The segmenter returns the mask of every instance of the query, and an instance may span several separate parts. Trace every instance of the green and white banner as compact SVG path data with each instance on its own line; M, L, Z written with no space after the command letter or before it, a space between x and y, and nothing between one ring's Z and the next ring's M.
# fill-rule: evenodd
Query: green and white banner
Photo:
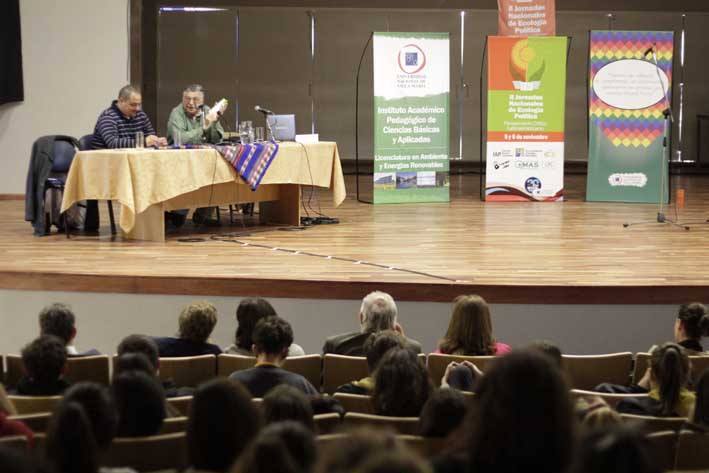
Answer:
M433 202L449 202L449 94L450 86L449 47L449 33L374 33L373 43L374 85L374 203Z

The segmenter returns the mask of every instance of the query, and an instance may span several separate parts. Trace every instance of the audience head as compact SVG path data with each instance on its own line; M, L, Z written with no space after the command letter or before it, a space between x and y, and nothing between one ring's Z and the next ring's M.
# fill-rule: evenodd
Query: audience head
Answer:
M496 359L477 385L476 395L466 422L470 435L466 451L470 452L471 471L536 471L550 473L559 473L565 471L569 463L574 442L573 411L568 387L561 373L547 357L534 350L520 350Z
M375 332L383 330L393 330L397 322L397 307L393 299L389 294L379 291L373 291L363 298L359 314L360 324L363 332Z
M554 364L560 368L562 368L562 359L563 361L562 353L559 347L553 343L549 341L543 340L539 340L531 343L528 347L533 350L536 350L548 356L554 363Z
M363 346L363 350L366 355L369 372L373 373L382 357L392 348L404 348L406 345L406 339L399 333L392 330L384 330L378 332L372 333L366 340Z
M187 432L187 440L192 466L198 470L225 472L259 431L261 420L259 411L253 404L249 393L240 383L222 378L216 378L201 384L195 392L191 406Z
M38 473L45 470L40 470L36 465L32 463L22 451L11 447L0 446L0 471L4 473Z
M686 339L691 339L698 340L709 333L709 318L706 307L700 303L696 302L694 303L682 304L679 309L677 318L675 324L675 341L680 342Z
M134 334L126 337L121 341L117 348L117 355L120 357L127 354L132 354L139 353L144 355L150 363L152 365L154 373L157 373L159 365L159 350L155 341L150 337L143 335Z
M119 90L117 103L116 104L121 113L127 117L132 118L136 116L141 109L142 101L142 97L138 88L130 84L124 86Z
M314 432L310 429L306 428L301 422L291 421L281 421L269 425L264 428L259 435L261 440L269 438L277 439L282 443L301 473L312 472L317 458L317 451L316 438Z
M591 431L581 440L573 467L570 471L574 473L660 473L662 469L652 452L649 442L640 432L621 425L617 425L608 428Z
M376 413L382 415L404 417L417 417L428 398L431 390L431 383L426 368L415 353L405 348L396 348L388 351L378 364L375 375L375 387L372 395Z
M692 417L693 422L704 427L709 428L709 369L707 369L700 376L696 384L696 395L695 404Z
M28 377L40 383L50 383L59 379L64 369L67 358L66 348L64 342L60 339L51 335L42 335L31 342L24 347L21 352L22 360Z
M466 401L464 395L456 389L445 388L441 388L432 392L428 400L424 405L420 415L419 432L421 436L428 437L445 437L459 427L463 420L467 411Z
M205 301L201 301L190 304L183 309L179 317L179 337L186 340L197 343L203 343L207 341L213 330L217 322L217 311L214 305Z
M486 302L482 297L475 295L461 295L454 300L454 307L446 334L440 342L439 347L442 353L460 355L494 355L496 351L495 339L492 334L492 325L489 308Z
M310 430L314 432L315 428L313 417L313 409L307 396L300 390L292 386L286 384L277 386L269 391L263 398L262 409L265 423L269 424L281 421L291 420L300 422Z
M274 356L278 356L284 359L287 357L288 349L293 342L293 332L290 324L285 320L277 316L272 316L262 319L257 323L253 333L253 344L256 355L262 354Z
M75 322L75 316L70 306L62 303L54 303L42 309L39 315L40 335L53 335L64 341L65 345L68 345L76 335Z
M690 361L686 351L676 343L668 342L654 348L651 352L650 363L651 385L658 390L660 401L659 416L670 416L677 415L676 410L681 394L681 389L686 386L689 379Z
M256 325L260 320L268 316L272 316L277 315L276 311L267 300L260 298L245 298L240 303L236 311L237 328L235 336L236 346L242 349L250 351L253 343L252 339L252 335Z
M122 372L112 380L111 390L116 407L119 421L117 435L123 437L134 437L154 435L158 433L166 416L165 405L165 395L164 390L155 377L139 371Z
M264 428L250 444L239 459L233 470L234 473L303 473L309 471L302 467L300 463L307 463L305 456L309 454L314 455L314 445L310 445L313 451L305 452L297 450L303 444L307 444L307 440L301 441L307 437L299 439L291 439L292 443L288 443L283 435L273 430L280 423ZM294 423L303 430L307 431L301 424ZM310 439L315 443L310 432Z
M364 428L351 431L347 435L326 444L325 448L321 451L316 470L317 473L348 473L357 471L373 457L378 454L390 451L406 451L403 445L392 432L384 430L377 430L369 428Z
M65 395L53 414L48 430L46 451L47 457L59 473L94 473L98 471L99 451L109 446L115 434L117 422L115 410L106 388L96 383L83 382L77 384L66 391Z
M155 376L155 372L154 367L144 354L135 352L137 353L127 353L119 356L114 366L114 376L125 372L134 371L143 372L151 376Z
M198 84L190 84L183 90L182 101L183 108L187 115L193 117L199 113L204 102L204 92L202 86Z

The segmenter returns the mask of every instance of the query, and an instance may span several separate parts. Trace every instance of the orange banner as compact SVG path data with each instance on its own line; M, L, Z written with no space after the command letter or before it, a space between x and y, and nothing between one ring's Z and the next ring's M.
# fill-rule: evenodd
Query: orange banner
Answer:
M498 9L499 13L498 22L498 35L503 36L553 36L556 34L555 29L555 0L498 0Z

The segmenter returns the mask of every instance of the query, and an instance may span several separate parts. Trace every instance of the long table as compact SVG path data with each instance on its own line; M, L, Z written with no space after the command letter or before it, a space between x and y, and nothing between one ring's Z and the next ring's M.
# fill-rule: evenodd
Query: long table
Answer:
M300 225L300 186L307 185L329 188L333 194L333 202L336 207L345 200L346 190L337 145L333 142L320 142L311 144L281 143L279 150L256 191L252 191L235 170L215 149L126 149L83 151L76 154L68 175L62 203L62 212L79 200L112 200L121 203L119 223L124 238L165 242L164 212L179 209L259 201L259 214L262 222Z

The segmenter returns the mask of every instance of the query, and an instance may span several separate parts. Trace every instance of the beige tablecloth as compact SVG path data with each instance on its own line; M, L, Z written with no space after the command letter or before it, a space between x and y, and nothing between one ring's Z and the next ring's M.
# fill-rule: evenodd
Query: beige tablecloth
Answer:
M115 149L78 152L69 171L62 203L62 212L78 201L89 199L118 201L123 205L119 225L125 232L131 231L135 223L135 216L153 205L210 185L233 182L237 185L247 186L231 165L214 149L157 150L153 149ZM321 142L312 144L281 143L277 154L260 184L289 184L312 185L329 188L333 193L333 202L337 207L345 199L346 191L338 150L335 142Z

